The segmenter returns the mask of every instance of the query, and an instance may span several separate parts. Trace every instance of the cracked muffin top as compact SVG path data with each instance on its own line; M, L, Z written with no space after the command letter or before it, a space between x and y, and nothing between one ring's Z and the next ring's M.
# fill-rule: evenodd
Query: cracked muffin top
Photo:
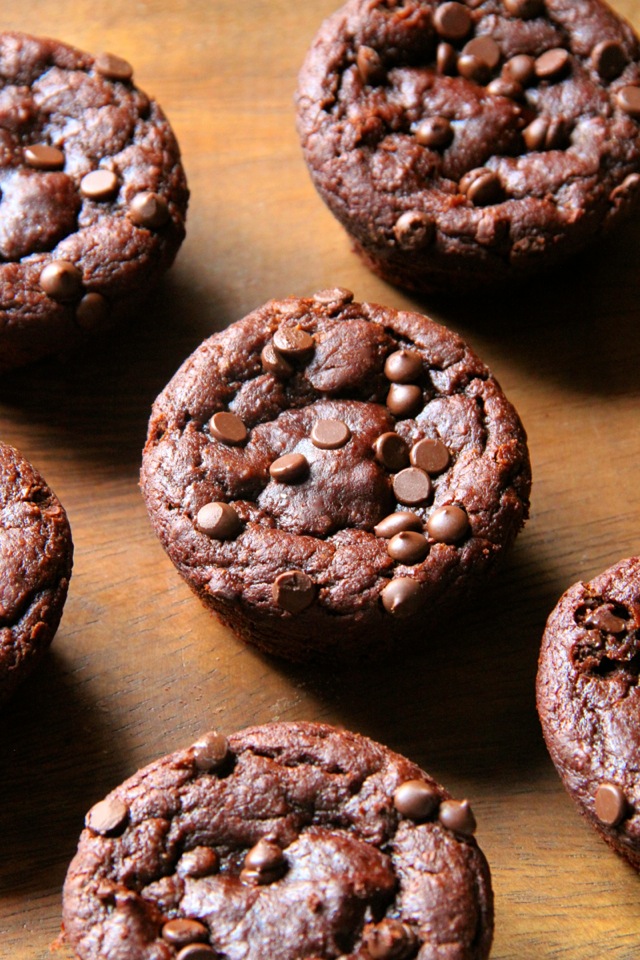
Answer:
M356 656L385 648L416 630L424 634L440 608L449 607L477 582L514 538L527 516L530 475L525 435L517 414L488 370L458 336L422 315L354 301L351 292L337 287L308 298L275 299L202 344L176 374L154 405L142 464L142 488L153 525L172 561L201 598L232 628L265 649L296 660L314 656Z

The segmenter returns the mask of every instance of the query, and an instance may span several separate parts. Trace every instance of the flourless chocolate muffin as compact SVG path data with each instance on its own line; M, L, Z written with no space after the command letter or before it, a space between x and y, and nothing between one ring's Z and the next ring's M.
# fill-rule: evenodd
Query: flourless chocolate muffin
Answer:
M54 40L37 38L17 33L0 33L0 371L22 365L52 353L59 353L129 316L172 262L183 239L188 194L177 142L161 109L132 83L133 68L119 57L103 54L95 57Z
M350 659L404 646L414 636L426 641L440 614L452 611L486 576L527 518L530 473L525 434L517 415L487 368L457 335L422 315L354 301L351 292L338 288L321 291L313 297L273 300L203 343L180 369L154 404L142 466L142 489L153 525L172 562L206 605L243 638L287 659Z
M537 684L538 709L548 749L564 785L581 812L603 838L640 871L640 783L638 779L640 750L640 557L620 561L587 583L578 582L564 594L548 620L542 644Z
M473 837L475 818L467 800L455 800L414 763L362 736L316 723L280 723L251 728L226 738L215 733L142 769L89 810L76 855L69 868L64 889L64 932L80 960L330 960L340 957L344 960L484 960L489 954L493 928L493 904L488 864Z
M367 265L389 282L418 291L457 294L529 276L584 248L634 207L640 192L640 70L638 41L630 26L599 0L472 0L440 3L434 0L350 0L322 25L301 69L297 97L299 134L311 176L322 198L349 233Z
M66 598L72 568L73 548L70 528L64 508L38 472L11 446L0 442L0 705L6 701L37 664L50 644L59 624Z

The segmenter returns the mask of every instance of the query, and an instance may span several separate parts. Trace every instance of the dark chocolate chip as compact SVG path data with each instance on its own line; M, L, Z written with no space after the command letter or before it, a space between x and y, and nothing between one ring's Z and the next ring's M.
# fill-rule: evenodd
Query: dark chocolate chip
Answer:
M468 55L476 58L483 62L488 68L491 71L495 70L499 63L501 58L501 51L497 42L491 37L487 35L483 35L475 37L469 41L465 45L462 51L463 56Z
M276 331L273 337L273 342L275 349L289 359L300 360L307 359L313 351L314 347L314 340L311 334L310 334L298 325L293 326L280 326Z
M423 523L420 517L416 514L410 511L398 511L389 515L379 522L374 528L374 534L378 537L388 539L405 530L414 530L420 532L423 530Z
M169 208L166 200L158 194L153 192L141 192L136 195L130 203L129 216L132 222L138 226L150 229L157 229L163 226L169 219Z
M619 42L612 40L603 40L594 47L591 54L591 61L600 78L605 81L610 81L617 78L623 71L627 63L627 57L623 47Z
M316 292L313 296L314 301L321 304L341 306L352 302L354 298L353 292L347 288L339 287L327 288Z
M640 87L628 85L623 87L616 92L616 101L619 107L629 115L635 118L640 118Z
M267 372L281 379L286 379L292 375L294 371L293 366L276 349L272 341L269 341L262 350L261 355L261 361L263 369Z
M554 118L550 119L538 117L528 125L523 132L523 137L528 150L553 150L566 148L570 143L568 123L561 118Z
M62 260L55 260L46 265L40 274L39 281L41 287L47 295L53 299L62 301L73 300L80 297L82 290L82 275L79 269L71 262Z
M220 956L212 947L205 944L193 943L182 948L176 956L176 960L212 960L216 959Z
M309 464L306 458L301 453L291 453L283 456L273 461L269 468L269 473L274 480L280 483L294 483L303 479L308 475L309 469Z
M393 432L386 432L378 437L374 443L373 448L376 460L392 472L396 472L401 470L409 465L409 449L405 440L397 434Z
M398 920L391 918L386 918L379 923L366 925L363 931L362 942L368 956L375 960L403 960L415 952L417 944L417 937L413 930L407 925Z
M541 15L544 10L544 4L543 0L504 0L504 5L507 12L512 16L524 19L530 19Z
M178 862L176 870L179 876L184 877L200 878L217 873L219 869L219 859L217 854L212 848L204 846L200 846L184 853Z
M397 500L401 503L407 505L416 505L426 502L432 494L432 483L427 473L416 467L411 466L402 470L393 477L393 490Z
M47 171L63 169L65 161L65 155L60 149L44 144L37 144L24 147L24 159L27 165L33 168Z
M461 54L457 62L458 71L461 76L478 84L484 85L488 82L491 76L491 70L484 61L477 57L469 54Z
M106 324L109 314L109 304L105 297L100 294L93 292L89 292L84 295L77 304L75 315L76 321L81 328L88 330L92 330L100 328Z
M468 9L464 4L452 0L438 5L433 15L433 24L437 32L443 39L456 42L465 38L471 29L472 19Z
M102 53L95 58L94 67L97 72L108 79L117 80L125 82L131 80L133 75L133 68L127 61L120 57L107 53Z
M476 822L470 805L468 800L456 801L458 800L445 800L440 805L438 817L443 826L451 830L465 834L473 834L476 829Z
M537 151L545 149L548 126L548 120L542 117L537 117L523 130L522 135L528 150L533 151Z
M386 399L386 404L390 412L395 416L399 418L406 418L417 412L422 405L422 391L420 387L414 384L400 384L392 383Z
M486 206L498 203L504 198L502 186L498 175L487 168L475 168L464 175L460 181L460 190L474 206Z
M437 72L441 75L447 75L451 76L457 74L457 52L453 46L446 42L438 43L436 54L436 66Z
M503 67L501 73L503 78L514 81L524 87L528 86L535 79L535 60L532 56L525 54L518 54L507 60Z
M519 100L523 98L524 94L524 88L517 81L504 77L497 77L488 84L486 89L489 94L493 96L500 96L515 100Z
M281 848L274 842L263 838L246 854L240 876L242 882L248 884L267 884L273 882L282 876L286 868L286 860Z
M604 783L599 785L595 795L595 811L596 815L600 821L609 826L616 826L627 816L628 810L628 804L625 794L619 786L609 783Z
M289 570L277 576L272 587L273 598L276 604L284 610L293 614L301 612L314 602L316 594L316 588L314 582L303 570Z
M586 627L596 629L616 635L624 632L628 626L628 622L621 617L615 614L610 604L605 604L590 611L585 618L584 623Z
M348 441L351 435L351 432L347 424L340 420L334 419L322 419L315 422L310 435L312 443L318 448L331 450L343 447Z
M376 50L368 46L363 45L359 47L356 57L356 64L362 83L370 85L380 83L384 78L384 68L380 56Z
M435 226L433 220L424 212L414 210L403 213L397 220L393 229L394 235L399 245L405 249L415 249L432 242L435 234Z
M222 734L216 731L210 731L194 743L192 747L195 768L203 772L210 772L220 768L227 759L229 752L229 746L227 738Z
M211 502L204 505L198 512L196 518L196 526L199 531L216 540L225 540L234 539L241 530L241 521L235 509L229 504L222 502Z
M463 539L469 529L469 522L465 509L455 505L446 505L436 509L427 522L427 532L434 541L453 544Z
M161 933L162 938L176 947L181 947L193 943L206 940L208 937L208 928L198 921L186 918L176 918L165 923L162 928Z
M569 52L564 48L559 47L547 50L535 60L535 74L539 79L548 80L556 80L561 78L567 71L570 60Z
M129 810L126 804L117 798L111 797L103 800L94 805L88 812L85 819L85 823L88 828L101 835L107 835L115 833L121 830L127 822L129 815Z
M421 780L413 779L403 783L394 791L393 798L395 808L402 816L418 821L428 819L434 814L439 802L439 795L433 787Z
M421 533L414 531L401 531L395 535L389 540L387 549L388 553L393 559L402 564L409 565L414 565L423 561L429 552L429 544L425 536Z
M411 383L418 379L422 372L423 367L422 358L419 353L409 350L403 348L390 354L385 361L384 372L386 377L394 383L406 384Z
M80 192L86 197L93 200L99 201L111 199L118 190L118 180L116 175L112 171L105 169L99 169L90 172L83 177L80 184Z
M450 462L450 454L448 449L442 441L435 439L423 439L413 445L410 452L410 461L413 466L417 467L431 475L437 475L447 468Z
M227 445L234 446L243 444L246 441L248 433L245 425L241 418L232 412L223 411L219 411L212 416L209 421L209 430L211 435L219 441Z
M399 618L409 617L414 614L421 608L423 599L421 583L409 577L399 577L390 581L381 592L381 600L386 611Z
M454 134L453 128L450 122L447 118L440 116L433 116L425 119L416 126L414 133L416 139L418 143L431 149L436 150L444 149L451 144Z

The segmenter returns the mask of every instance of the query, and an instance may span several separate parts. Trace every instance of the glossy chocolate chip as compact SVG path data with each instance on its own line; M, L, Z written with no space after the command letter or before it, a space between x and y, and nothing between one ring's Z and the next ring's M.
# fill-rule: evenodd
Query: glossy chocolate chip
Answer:
M364 84L375 84L381 82L384 78L384 68L380 56L376 50L368 46L364 45L359 47L356 57L356 65L361 79Z
M340 448L346 444L350 438L351 432L347 424L340 420L336 419L320 419L315 422L310 435L312 443L318 448L332 450Z
M437 32L443 39L455 42L464 39L471 30L472 22L470 12L464 4L457 2L446 2L438 5L433 15L433 24Z
M409 465L409 449L405 440L397 434L393 432L386 432L378 437L373 445L374 454L377 461L392 472L398 472Z
M426 538L422 533L414 531L401 531L393 536L388 543L387 549L388 553L393 559L402 564L409 565L414 565L423 561L429 552L429 544Z
M133 69L129 62L122 58L109 53L102 53L95 58L94 65L95 70L103 76L109 79L125 82L131 80L133 75Z
M153 192L140 192L131 201L129 209L129 217L134 224L149 229L158 229L169 221L169 209L166 200L158 194Z
M602 783L598 788L595 795L595 811L596 815L601 822L609 826L616 826L626 817L628 810L628 804L625 794L619 786L609 783Z
M211 502L204 505L198 512L196 518L196 527L202 533L216 540L227 540L234 539L240 531L242 525L236 510L229 504L222 502Z
M80 192L89 199L100 201L111 199L118 190L118 180L116 175L112 171L105 169L99 169L90 172L83 177L80 184Z
M416 821L425 820L433 816L438 806L439 798L437 791L431 786L422 780L414 779L403 783L394 791L393 800L396 810L403 816Z
M35 169L51 171L62 169L65 162L65 155L60 149L44 144L36 144L25 147L23 156L27 165Z
M640 119L640 87L628 85L618 90L616 94L616 101L618 106L629 115Z
M82 292L82 275L79 269L71 262L62 260L56 260L46 265L40 274L39 281L41 287L46 294L53 299L61 301L73 300L79 298Z
M120 831L125 825L129 816L129 810L126 804L118 798L112 797L103 800L94 805L88 812L85 819L86 826L93 831L101 835L109 835Z
M453 128L450 122L447 118L440 116L433 116L425 119L416 126L414 133L416 139L418 143L431 149L436 150L444 149L451 144L454 135Z
M411 511L398 511L389 515L379 522L374 528L374 533L377 537L388 539L405 530L413 530L422 533L423 525L421 518Z
M314 340L311 334L310 334L299 326L280 326L276 331L273 337L273 342L275 349L288 359L301 360L307 359L313 351L314 347Z
M176 957L176 960L213 960L218 958L219 954L209 945L197 943L193 943L181 948Z
M514 81L524 87L528 86L535 79L535 60L532 56L525 54L518 54L507 60L502 69L501 73L504 78L508 80Z
M524 88L517 81L504 77L497 77L488 84L486 89L489 94L493 96L500 96L515 100L520 100L524 95Z
M504 197L502 186L499 177L495 172L485 168L475 168L464 175L460 181L460 190L474 206L486 206L495 204L501 201Z
M209 430L212 437L227 445L234 446L243 444L247 440L248 432L244 423L241 418L232 412L224 411L219 411L212 416L209 421Z
M444 827L454 831L465 834L473 834L476 829L476 822L470 805L468 801L446 800L441 803L439 809L438 818Z
M407 577L399 577L390 581L381 592L381 598L384 609L391 614L399 618L409 617L418 612L422 605L423 599L421 585L414 579Z
M606 604L589 611L584 620L585 627L596 629L616 635L625 632L628 625L627 621L614 613L611 605Z
M411 466L402 470L393 477L393 490L397 500L401 503L409 506L425 503L432 494L432 483L427 473L416 467Z
M394 235L399 245L405 249L415 249L432 242L435 234L435 223L425 212L413 210L404 212L397 220L393 229Z
M176 947L181 947L188 944L206 940L208 937L208 928L198 921L186 918L176 918L165 923L162 928L161 933L162 938Z
M314 301L320 304L342 306L352 302L354 298L353 292L346 288L338 287L328 288L317 291L313 296Z
M561 78L568 70L570 59L570 55L566 49L558 47L546 51L535 60L535 74L540 79L553 81Z
M426 438L419 441L412 446L410 453L410 461L413 466L417 467L431 475L436 475L442 472L449 466L450 460L450 454L448 449L443 442L437 439Z
M391 918L386 918L379 923L366 925L363 931L362 942L366 951L366 955L374 960L404 960L416 951L417 937L413 930L407 925L398 920Z
M289 570L277 576L272 587L272 592L275 603L282 609L293 614L297 614L307 608L314 602L316 595L316 588L314 582L303 570Z
M594 47L591 54L591 61L594 68L602 80L606 81L610 81L617 78L623 71L627 63L627 57L623 47L619 42L612 40L603 40Z
M278 458L270 464L269 471L272 479L280 483L295 483L307 477L309 470L309 464L306 458L301 453L290 453Z
M457 74L457 51L451 44L445 42L438 44L436 52L436 66L437 72L441 75L447 75L451 76Z
M108 302L104 296L95 292L89 292L82 297L76 306L75 317L76 321L80 327L86 330L94 330L104 326L107 322L110 310Z
M504 0L504 5L507 13L514 17L525 19L530 19L541 15L544 10L544 0Z
M423 367L422 358L419 353L405 349L401 349L390 354L385 361L384 370L385 376L394 383L406 384L411 383L418 379L422 373Z
M253 847L247 853L244 860L240 878L243 883L260 885L273 882L282 876L286 868L286 860L281 848L274 842L263 838Z
M204 846L200 846L184 853L178 862L176 870L179 876L184 877L200 878L217 873L219 869L219 859L217 854L212 848Z
M294 368L285 358L282 354L277 351L272 341L269 341L262 350L261 355L261 360L262 366L266 373L270 373L280 379L288 379L294 372Z
M491 71L495 70L499 63L501 58L501 51L497 42L491 37L487 35L476 36L465 44L461 55L473 56L483 62Z
M457 67L458 71L461 76L478 84L484 85L488 82L491 76L491 70L484 61L477 57L469 54L461 54L457 62Z
M465 509L455 505L446 505L436 509L427 522L427 531L430 537L437 542L442 542L448 544L455 544L465 537L469 529L469 522Z
M523 138L528 149L533 151L563 149L569 146L570 140L568 125L562 118L548 118L538 117L527 126L523 132Z
M414 384L400 384L392 383L386 399L386 404L390 412L395 416L400 419L409 417L418 411L422 405L422 391L420 387Z
M216 731L210 731L194 743L192 747L195 767L202 772L210 772L219 769L225 762L229 754L229 746L227 738L222 734Z

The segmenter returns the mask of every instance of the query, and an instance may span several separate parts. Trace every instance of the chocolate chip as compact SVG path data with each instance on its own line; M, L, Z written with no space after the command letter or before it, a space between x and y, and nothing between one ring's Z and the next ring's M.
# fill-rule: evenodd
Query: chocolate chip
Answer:
M229 746L227 738L222 734L216 731L210 731L195 742L192 746L194 763L197 770L204 772L210 772L219 769L225 762L229 754Z
M619 42L611 40L603 40L594 47L591 54L591 61L594 68L602 80L606 81L610 81L617 78L624 70L628 61L623 47Z
M33 168L43 170L58 170L63 168L65 161L65 156L63 152L55 147L43 144L37 144L24 147L24 159L27 165Z
M469 802L466 800L459 801L455 800L445 800L440 805L438 817L443 826L453 831L465 834L473 834L476 829L476 822Z
M414 779L403 782L394 792L393 801L396 809L402 816L418 821L428 819L434 814L439 802L439 795L433 787L422 780Z
M467 54L463 54L458 58L457 65L458 71L461 76L478 84L485 85L489 80L491 75L491 71L485 62L477 57Z
M464 175L460 181L460 190L474 206L486 206L495 204L501 201L504 196L500 179L496 173L486 168L475 168Z
M210 946L198 943L192 943L182 948L176 956L176 960L212 960L220 955Z
M397 434L393 432L386 432L378 437L374 443L373 448L376 460L392 472L397 472L409 465L409 449L405 440Z
M386 611L399 618L407 617L416 613L422 607L422 588L420 583L410 577L399 577L390 581L381 592L381 600Z
M435 225L431 218L423 212L414 210L403 213L397 220L393 229L394 235L399 245L405 249L415 249L430 243L435 235Z
M569 66L570 58L568 51L563 48L553 48L540 55L535 61L535 74L539 79L548 80L556 80L565 74Z
M252 848L248 852L245 857L242 870L240 874L240 880L246 884L267 884L273 882L282 876L286 868L286 858L277 843L263 838Z
M179 876L184 877L200 878L217 873L219 868L219 859L217 854L212 848L204 846L200 846L184 853L178 862L176 870Z
M261 361L263 369L277 377L282 379L286 379L294 373L294 368L276 349L272 341L269 341L262 350L261 355Z
M118 190L118 180L116 175L112 171L105 169L99 169L90 172L83 177L80 184L80 192L86 197L98 201L111 199Z
M624 632L627 628L628 624L626 620L614 613L611 605L607 604L598 607L587 614L584 621L585 626L596 629L616 635Z
M334 419L322 419L315 422L310 435L312 443L318 448L331 450L343 447L348 441L351 435L351 432L347 424L340 420Z
M211 417L208 424L210 433L217 440L227 445L234 446L243 444L246 440L248 435L247 429L241 418L232 412L223 411L219 411Z
M466 6L458 2L446 2L440 4L436 9L433 15L433 24L438 34L446 40L457 42L465 38L470 31L472 24L471 16Z
M301 453L291 453L283 456L273 461L269 468L269 473L274 480L280 483L294 483L303 479L308 475L309 469L309 465L307 459Z
M468 533L469 523L465 509L455 505L446 505L436 509L427 522L427 532L434 541L450 544L456 543Z
M400 384L392 383L386 399L386 404L390 412L395 416L399 418L405 418L410 416L414 413L422 406L422 391L420 387L414 384Z
M627 816L628 810L628 804L625 794L619 786L609 783L601 783L598 788L595 795L595 813L599 820L609 826L616 826Z
M442 441L435 439L423 439L413 445L410 452L410 461L413 466L417 467L431 475L437 475L447 468L450 462L450 454L448 449Z
M497 42L491 37L487 35L481 35L473 38L465 44L461 55L471 56L477 58L485 64L489 70L493 71L499 64L501 57L501 51Z
M570 141L568 125L562 118L547 119L539 116L527 126L523 132L523 138L528 149L533 151L563 149L569 145Z
M277 576L272 587L272 592L275 603L285 611L296 614L304 610L314 602L316 594L316 588L314 582L303 570L289 570Z
M452 125L447 118L439 116L434 116L425 119L418 124L414 131L415 137L418 143L431 149L438 150L443 149L450 145L453 139L454 134Z
M406 384L414 382L421 375L423 367L422 358L419 353L409 350L403 348L390 354L385 361L384 370L385 376L394 383Z
M389 541L387 549L389 555L393 559L402 564L409 565L414 565L423 561L429 552L429 544L425 536L421 533L413 531L401 531L392 537Z
M420 517L410 511L398 511L389 515L379 522L374 528L374 534L378 537L387 539L392 537L403 530L414 530L420 532L423 530L423 523Z
M117 80L125 82L131 80L133 76L133 68L127 61L120 57L107 53L102 53L95 58L94 67L97 72L108 79Z
M216 540L225 540L234 539L241 530L241 521L235 509L229 504L222 502L211 502L204 505L198 512L196 516L196 527L202 533Z
M525 54L518 54L507 60L502 69L501 74L505 79L515 81L523 87L527 86L535 79L535 60L532 56Z
M314 348L314 338L306 331L299 326L280 326L276 331L273 337L273 342L275 349L288 358L296 360L303 360L308 358L311 354Z
M457 52L451 44L444 42L438 45L436 53L436 66L437 72L441 75L447 75L451 76L456 74L457 70Z
M169 921L163 925L161 932L162 938L176 947L181 947L188 944L206 940L208 937L208 928L196 920L185 918L178 918Z
M356 65L362 81L365 84L375 84L381 82L384 78L384 71L381 59L377 51L369 46L364 45L359 47L356 57Z
M512 16L524 19L529 19L542 15L544 8L544 4L543 0L504 0L504 5L507 12Z
M102 327L106 324L109 314L109 304L105 297L100 294L93 292L88 292L81 298L76 307L75 317L76 321L81 328L88 330L93 330Z
M524 129L522 135L528 150L533 151L543 150L545 148L548 126L548 122L545 118L537 117Z
M425 502L432 494L432 484L428 474L418 468L412 466L402 470L393 477L393 490L397 500L401 503L407 505L417 505Z
M321 304L342 306L352 302L354 298L353 292L347 288L339 287L329 288L318 291L313 295L313 300Z
M368 956L375 960L403 960L416 951L417 938L413 930L407 925L398 920L391 918L386 918L377 924L367 924L363 931L362 942Z
M640 87L628 85L618 90L616 94L616 101L618 106L626 113L635 118L640 118Z
M141 192L136 195L131 202L129 209L129 217L134 224L150 229L157 229L164 225L169 219L169 209L166 200L158 194L153 192Z
M79 269L71 262L62 260L52 261L44 267L39 278L40 285L46 294L53 299L61 301L73 300L80 297L82 290L82 275Z
M524 95L524 88L517 81L509 79L505 77L497 77L488 84L486 89L489 94L493 96L500 96L515 100L520 100Z
M109 835L120 831L125 825L129 816L129 810L126 804L117 798L111 797L103 800L94 805L88 812L85 819L85 824L88 828L101 835Z

